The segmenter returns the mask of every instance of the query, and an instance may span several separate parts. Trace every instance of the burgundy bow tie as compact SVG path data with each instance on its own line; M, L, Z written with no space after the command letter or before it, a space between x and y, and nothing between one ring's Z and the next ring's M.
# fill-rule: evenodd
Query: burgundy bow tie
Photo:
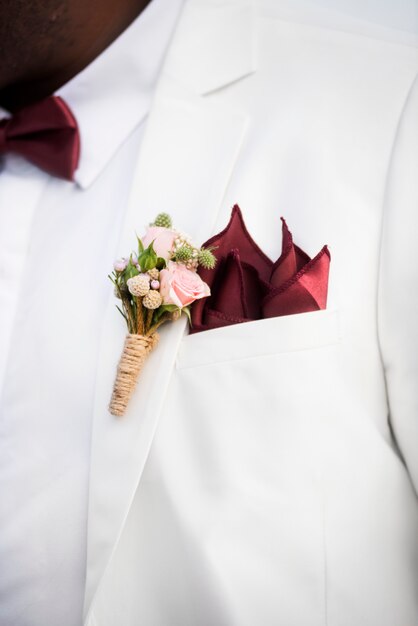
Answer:
M52 175L72 181L78 164L80 149L80 141L77 123L70 109L60 97L51 96L43 100L28 106L18 111L10 118L0 120L0 154L8 152L17 153Z

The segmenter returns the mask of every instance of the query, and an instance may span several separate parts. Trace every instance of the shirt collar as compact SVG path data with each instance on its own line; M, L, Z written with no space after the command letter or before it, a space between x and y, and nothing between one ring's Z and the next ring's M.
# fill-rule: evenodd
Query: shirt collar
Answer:
M75 175L75 182L83 188L90 186L102 171L120 146L148 114L160 69L178 18L183 0L153 0L148 6L121 36L84 70L65 85L56 93L68 103L76 118L79 126L81 139L81 151L79 165Z

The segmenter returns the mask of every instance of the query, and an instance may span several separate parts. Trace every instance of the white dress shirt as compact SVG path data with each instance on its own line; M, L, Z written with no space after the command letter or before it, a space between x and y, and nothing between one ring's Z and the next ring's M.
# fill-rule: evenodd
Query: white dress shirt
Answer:
M59 361L59 347L53 355L43 345L44 334L55 333L58 345L73 346L75 351L85 344L98 346L103 306L109 287L106 276L113 269L107 265L110 254L115 248L124 214L132 176L160 68L179 14L182 0L154 0L136 21L98 58L58 92L70 106L79 124L81 137L81 157L74 183L53 178L18 156L9 154L2 159L0 177L0 478L0 625L5 626L80 626L85 579L87 498L90 457L90 435L96 358L74 359L72 363ZM60 268L60 258L73 257L73 272L79 275L80 289L78 293L68 292L68 299L79 299L79 317L66 317L66 301L54 301L54 284L67 278ZM46 371L49 375L46 387L39 378L36 395L25 393L25 381ZM62 376L68 377L68 397L62 398L55 393L55 381ZM43 408L56 404L55 419L52 424ZM59 591L60 602L52 601ZM36 439L32 428L36 422Z

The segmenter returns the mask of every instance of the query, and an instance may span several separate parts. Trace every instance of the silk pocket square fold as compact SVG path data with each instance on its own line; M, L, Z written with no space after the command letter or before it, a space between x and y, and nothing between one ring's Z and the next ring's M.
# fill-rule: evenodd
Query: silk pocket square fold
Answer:
M217 264L215 271L199 268L200 277L211 287L211 296L195 303L192 309L192 324L191 333L254 320L326 309L330 260L330 255L327 245L312 259L296 245L284 219L282 217L282 253L276 262L271 261L256 244L246 228L240 208L235 205L229 222L225 229L205 243L204 247L214 248Z

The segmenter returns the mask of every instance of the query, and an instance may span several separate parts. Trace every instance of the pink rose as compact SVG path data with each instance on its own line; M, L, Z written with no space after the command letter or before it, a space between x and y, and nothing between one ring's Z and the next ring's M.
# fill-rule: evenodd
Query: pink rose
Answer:
M169 261L167 268L160 272L160 293L163 299L163 304L173 304L181 308L187 306L197 300L206 297L210 295L210 290L208 286L200 277L197 273L191 270L187 269L184 265Z
M153 246L157 256L161 257L167 260L169 258L173 248L174 241L176 237L176 233L172 230L161 227L152 226L148 228L146 233L142 240L144 247L146 248L153 242Z

